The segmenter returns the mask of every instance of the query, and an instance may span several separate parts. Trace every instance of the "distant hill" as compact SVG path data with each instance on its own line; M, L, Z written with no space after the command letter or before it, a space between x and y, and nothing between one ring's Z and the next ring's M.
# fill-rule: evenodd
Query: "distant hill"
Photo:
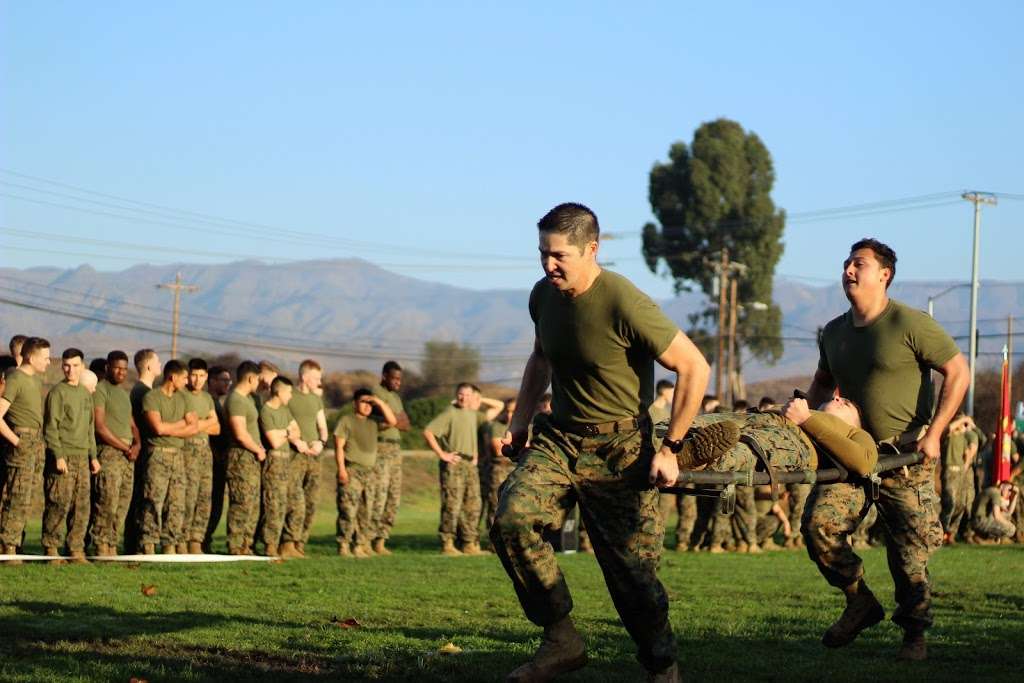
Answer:
M91 357L118 346L129 351L146 345L168 352L170 345L171 293L155 286L172 281L179 270L186 283L199 285L199 292L183 295L180 349L188 354L231 351L292 365L312 354L334 370L375 369L389 357L417 366L425 340L459 340L478 346L484 359L483 379L515 384L532 344L532 327L526 309L528 289L483 291L469 290L399 275L357 259L270 264L249 261L215 265L137 266L118 272L99 272L87 266L69 270L0 268L0 334L42 333L59 348L77 344ZM784 278L775 283L775 299L784 313L785 356L774 368L746 361L747 381L810 375L816 362L815 330L848 307L837 280L836 284L812 286ZM1024 316L1024 282L983 283L980 301L982 335L1005 332L1005 315ZM963 287L939 299L935 315L965 347L970 291ZM923 309L929 295L947 288L952 282L897 282L890 293L896 298ZM688 315L705 307L704 296L688 293L662 303L667 313L684 328ZM1004 343L998 336L982 338L982 353L996 353Z

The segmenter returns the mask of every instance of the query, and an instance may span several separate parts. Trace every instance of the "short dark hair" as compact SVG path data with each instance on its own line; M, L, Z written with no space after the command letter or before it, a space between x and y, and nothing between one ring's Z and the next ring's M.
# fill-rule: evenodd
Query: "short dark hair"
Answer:
M261 373L265 371L272 372L276 374L280 374L280 370L276 365L271 362L267 360L260 360L258 366L259 372Z
M236 371L236 382L239 383L243 382L248 376L260 374L260 367L254 361L247 360L240 363Z
M668 389L674 389L674 384L670 381L665 379L661 379L656 384L656 393L660 394L663 390Z
M38 337L28 337L24 342L22 346L21 353L23 359L27 359L37 351L44 349L50 349L51 345L49 341L44 338Z
M180 360L172 359L165 364L163 374L164 379L166 380L175 375L187 373L187 368Z
M16 355L29 337L25 335L17 334L12 336L9 342L9 349L12 357Z
M270 383L270 390L272 395L277 395L281 387L286 386L292 387L293 385L292 381L286 377L279 375Z
M589 242L599 241L600 231L598 220L593 211L581 203L562 203L553 208L541 218L537 225L540 232L564 234L567 238L568 242L582 250Z
M137 351L134 355L133 362L138 372L141 373L144 366L150 359L156 355L156 353L153 349L145 348Z
M106 372L107 362L105 358L94 358L89 364L89 370L95 373L98 377L103 376Z
M63 352L61 356L61 360L68 360L74 358L81 358L84 362L84 353L79 349L74 347L70 347Z
M363 387L358 389L354 392L353 398L353 402L356 402L360 399L367 396L372 396L372 391L367 388Z
M733 404L733 412L741 412L747 410L749 406L748 402L744 399L736 399Z
M875 255L876 259L882 267L890 270L890 276L886 284L886 289L890 286L895 278L897 257L894 250L889 246L874 238L863 238L852 245L850 249L850 253L863 249L870 249Z
M119 361L123 361L127 362L128 358L127 354L121 350L111 350L107 355L106 360L108 365Z
M188 368L190 371L195 370L199 370L208 371L208 366L205 360L201 358L196 357L190 359L188 363Z
M763 396L759 402L759 408L764 408L775 404L774 398L770 396Z
M467 388L475 391L477 390L473 384L468 382L460 382L455 389L456 393L457 393L464 388Z
M388 360L383 366L382 370L382 374L386 374L393 371L397 371L402 372L402 367L398 362L393 360Z
M215 365L208 368L208 373L212 378L225 372L230 372L228 369L220 365Z

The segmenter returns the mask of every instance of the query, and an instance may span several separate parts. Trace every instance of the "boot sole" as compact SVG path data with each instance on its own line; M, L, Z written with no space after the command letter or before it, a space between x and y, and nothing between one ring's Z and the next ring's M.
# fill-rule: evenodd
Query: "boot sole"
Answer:
M739 442L740 428L736 423L729 421L721 421L699 428L691 430L680 454L680 460L688 460L693 464L688 466L695 467L712 463L719 459Z
M882 621L885 617L884 609L879 603L847 638L840 638L832 635L827 631L823 636L821 641L824 646L830 648L838 648L843 647L851 643L858 637L860 633Z
M540 671L530 662L509 674L506 678L506 683L545 683L567 673L578 670L586 666L588 662L588 655L584 652L578 656L563 662L558 665Z

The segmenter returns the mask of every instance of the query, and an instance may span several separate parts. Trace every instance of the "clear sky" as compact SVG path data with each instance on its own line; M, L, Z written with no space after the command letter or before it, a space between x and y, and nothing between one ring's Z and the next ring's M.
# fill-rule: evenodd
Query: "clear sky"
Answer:
M704 3L436 3L231 3L7 2L0 9L0 266L78 265L117 270L137 261L224 261L229 254L279 259L356 256L392 266L400 272L473 288L526 287L540 274L534 260L536 220L551 206L567 199L592 205L606 231L636 232L651 216L647 198L648 171L676 139L689 141L699 123L725 115L760 135L774 157L777 176L774 200L791 213L967 189L1023 194L1021 123L1024 119L1024 4L1018 2ZM824 221L793 221L778 273L834 280L849 243L871 233L891 243L899 253L901 278L967 279L970 273L971 207L951 193L943 206ZM985 278L1019 279L1024 232L1024 201L1007 199L984 213L981 263ZM645 270L636 236L604 243L604 257L656 297L671 295L671 284ZM215 224L138 205L54 185L8 171L134 200L240 221ZM147 243L179 250L146 252Z

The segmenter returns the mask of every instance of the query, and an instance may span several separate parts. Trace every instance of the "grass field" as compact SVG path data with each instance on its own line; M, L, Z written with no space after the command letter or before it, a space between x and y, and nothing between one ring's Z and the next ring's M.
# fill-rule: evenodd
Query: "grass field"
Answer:
M0 681L147 680L221 681L226 680L288 681L309 679L495 681L528 657L538 642L538 630L523 618L506 577L495 557L445 558L436 554L437 488L432 460L408 458L406 496L392 545L395 556L346 561L333 556L333 494L325 488L309 560L270 564L48 566L37 563L0 568ZM817 639L841 608L840 594L827 587L803 552L782 552L756 556L665 553L660 576L672 595L671 619L677 635L682 670L686 679L895 680L963 681L1016 679L1020 670L1020 642L1024 637L1024 547L1004 546L943 549L933 560L936 626L930 633L930 661L911 665L894 662L900 631L887 620L843 650L826 652ZM576 601L575 618L588 643L591 665L566 681L633 681L641 677L631 643L617 619L593 556L571 555L560 559ZM883 549L865 551L870 582L890 613L893 605ZM30 552L38 552L38 521L30 531ZM462 650L457 655L438 652L449 641ZM154 595L142 595L142 586L156 586ZM360 626L344 628L350 618Z

